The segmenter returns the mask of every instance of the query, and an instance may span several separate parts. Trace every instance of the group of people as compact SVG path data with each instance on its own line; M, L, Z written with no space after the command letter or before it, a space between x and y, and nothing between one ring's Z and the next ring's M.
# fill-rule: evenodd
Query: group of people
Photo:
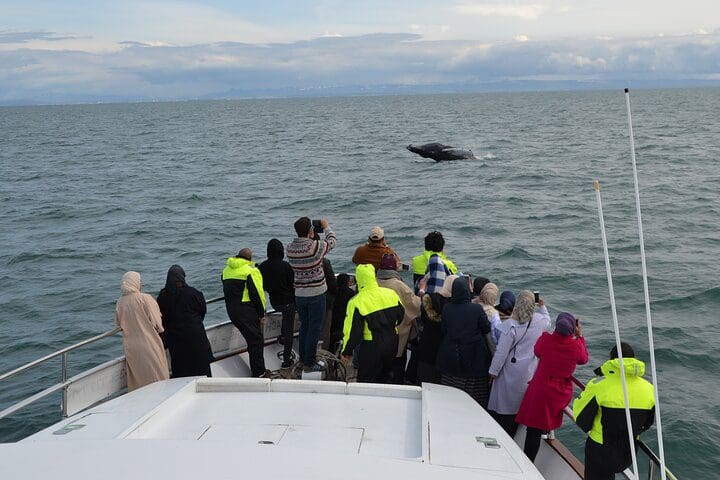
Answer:
M293 334L296 312L300 322L298 353L304 372L322 371L325 367L316 357L321 336L324 348L338 352L344 361L356 365L358 382L411 384L438 383L462 389L486 409L512 437L520 424L528 427L523 451L534 461L543 434L562 425L562 415L572 398L574 368L589 361L580 321L567 311L559 314L551 330L551 319L542 297L527 290L500 292L498 286L486 278L465 276L443 252L445 241L440 231L427 234L423 253L412 258L413 286L407 285L399 275L404 266L398 254L387 244L382 227L372 227L367 243L357 248L351 260L357 265L354 278L344 273L336 277L326 256L336 245L336 238L326 218L315 222L304 216L293 224L297 237L285 246L276 238L267 243L267 260L256 266L249 247L228 258L221 276L227 314L246 340L253 377L270 377L263 358L266 291L273 309L282 313L283 369L293 366ZM170 376L163 345L170 350L172 376L210 375L211 349L202 323L206 310L202 293L187 285L183 269L175 264L168 273L166 284L156 300L141 291L140 274L130 271L123 276L121 289L123 294L116 307L116 322L124 332L129 391ZM586 479L610 478L629 464L627 429L624 425L624 400L619 379L618 351L614 348L609 359L573 405L577 423L590 434L586 444ZM621 349L631 404L633 431L636 435L649 428L653 421L654 403L653 386L642 378L644 366L628 345Z

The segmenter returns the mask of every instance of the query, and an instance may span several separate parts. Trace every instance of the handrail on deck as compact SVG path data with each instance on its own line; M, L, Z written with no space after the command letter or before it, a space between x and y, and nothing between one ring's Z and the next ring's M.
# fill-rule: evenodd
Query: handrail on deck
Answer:
M97 335L51 353L0 375L0 382L45 363L50 360L62 356L61 375L61 381L5 409L0 412L0 419L1 419L59 390L63 391L62 408L63 417L67 417L67 388L70 382L68 382L68 370L67 359L68 353L85 346L96 342L105 338L113 336L122 331L119 327ZM224 296L208 299L205 304L213 304L224 300Z
M651 479L653 478L654 467L659 467L661 466L659 457L653 452L651 448L638 437L636 437L636 443L640 448L649 458L651 467L649 473L648 478ZM580 390L585 390L585 384L584 384L574 376L570 376L572 381ZM574 423L574 416L572 411L568 406L564 410L565 415L569 417ZM666 466L665 469L667 476L670 480L677 480L677 478Z
M1 375L0 376L0 381L4 380L46 362L47 361L94 342L104 338L112 336L120 332L121 328L116 328L114 329L87 339L70 346L57 351L23 365Z

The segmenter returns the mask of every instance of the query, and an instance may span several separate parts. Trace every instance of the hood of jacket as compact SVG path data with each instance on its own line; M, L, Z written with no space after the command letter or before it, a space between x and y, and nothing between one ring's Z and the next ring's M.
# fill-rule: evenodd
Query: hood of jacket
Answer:
M164 288L167 292L172 294L176 294L178 290L178 284L185 285L185 279L186 275L184 269L176 264L171 266L167 274L165 287Z
M471 302L471 296L468 284L468 282L465 277L457 277L452 284L451 299L451 303L456 304L463 304Z
M134 271L128 271L122 276L121 283L121 291L123 295L140 292L142 283L141 282L141 277L139 273Z
M267 255L268 259L278 259L282 260L284 257L284 247L281 241L277 239L273 238L268 242L267 247Z
M381 269L377 271L377 276L376 274L377 279L382 280L396 279L401 280L401 278L398 272L394 270L389 270Z
M370 264L361 264L356 267L356 279L358 287L358 291L362 291L366 289L378 287L378 284L376 279L375 270L374 266Z
M233 269L238 269L244 266L248 266L255 267L255 262L239 257L229 257L226 264L228 268Z
M642 377L645 372L645 363L633 357L623 357L623 364L626 377ZM607 361L601 366L600 370L605 377L615 377L620 378L620 367L619 359L615 358Z

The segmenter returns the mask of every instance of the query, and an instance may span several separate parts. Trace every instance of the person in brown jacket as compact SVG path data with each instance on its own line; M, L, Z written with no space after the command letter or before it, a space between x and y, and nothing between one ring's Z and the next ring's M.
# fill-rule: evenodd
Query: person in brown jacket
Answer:
M123 332L123 342L125 355L128 391L132 391L154 382L169 379L169 371L166 354L159 333L163 332L160 309L155 299L150 295L141 292L141 278L139 272L129 271L123 275L121 283L122 297L117 301L115 313L115 323Z
M376 226L371 229L367 244L357 247L351 261L356 265L365 264L372 264L376 271L380 270L380 266L383 255L387 254L391 254L395 256L398 264L400 264L400 260L397 254L391 247L387 245L384 236L384 232L381 227Z
M401 278L397 270L398 266L397 257L393 254L386 254L382 256L380 268L377 272L377 280L379 285L383 287L389 288L396 292L404 309L404 316L402 322L397 326L398 338L398 349L393 367L393 383L400 384L404 384L405 376L405 366L407 362L407 344L412 330L417 331L416 326L416 320L420 313L420 307L421 301L420 297L414 295L413 291Z

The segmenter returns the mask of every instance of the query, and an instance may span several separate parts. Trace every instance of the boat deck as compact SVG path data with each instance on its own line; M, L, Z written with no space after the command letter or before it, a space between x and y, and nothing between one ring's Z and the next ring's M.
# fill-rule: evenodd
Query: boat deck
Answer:
M534 479L543 478L510 437L466 394L452 388L431 384L420 387L312 381L227 378L185 378L155 383L100 405L0 450L0 462L9 455L23 455L24 447L35 455L35 463L47 461L40 452L48 451L60 472L70 459L57 463L58 453L74 445L80 449L84 458L100 444L104 444L120 458L128 456L143 464L142 443L164 455L167 448L181 455L194 445L201 451L212 449L226 451L228 467L274 456L277 462L299 455L305 459L302 465L284 465L296 478L343 470L343 477L367 476L371 471L383 478L408 473L418 467L422 478L440 475L462 479L471 472L475 478ZM347 475L342 465L349 460L362 471ZM282 464L267 468L280 474ZM305 474L297 475L297 469L302 469ZM251 470L260 475L261 468Z

